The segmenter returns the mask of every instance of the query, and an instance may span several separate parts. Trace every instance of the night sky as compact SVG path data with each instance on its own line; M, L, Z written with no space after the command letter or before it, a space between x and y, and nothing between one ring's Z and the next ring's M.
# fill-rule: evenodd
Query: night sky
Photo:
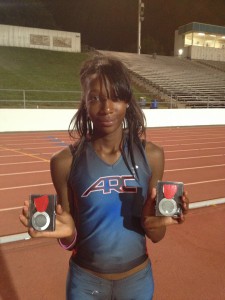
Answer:
M99 49L119 51L136 52L137 46L137 14L138 0L0 0L0 23L4 24L45 28L77 32L81 32L82 43L93 47ZM145 19L142 23L142 53L149 53L156 52L159 54L172 55L174 40L174 31L180 26L192 22L197 22L225 26L225 0L142 0L145 5Z

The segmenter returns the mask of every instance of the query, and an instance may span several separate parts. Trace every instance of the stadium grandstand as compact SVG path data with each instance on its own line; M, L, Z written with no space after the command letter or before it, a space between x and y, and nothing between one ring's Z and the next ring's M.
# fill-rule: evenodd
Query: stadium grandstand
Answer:
M161 56L154 53L152 55L124 53L100 51L101 54L111 54L121 59L125 64L131 73L133 82L151 93L161 102L167 102L169 107L209 108L225 108L225 27L194 22L179 27L175 32L174 49L174 56Z
M225 108L225 27L199 23L195 22L181 26L175 31L174 52L174 56L163 56L155 53L151 54L140 54L120 52L104 51L98 50L97 52L103 55L108 54L115 56L123 61L130 72L133 82L155 98L160 103L169 108ZM71 52L81 52L81 33L75 33L23 27L16 26L0 25L0 31L1 35L0 42L0 46L7 46L29 48L35 48L49 50Z
M119 58L124 62L131 74L133 82L147 91L155 95L159 102L164 102L168 103L168 107L172 107L207 108L225 108L225 62L213 62L201 60L192 60L185 58L168 56L150 55L119 52L99 51L103 55L108 54Z

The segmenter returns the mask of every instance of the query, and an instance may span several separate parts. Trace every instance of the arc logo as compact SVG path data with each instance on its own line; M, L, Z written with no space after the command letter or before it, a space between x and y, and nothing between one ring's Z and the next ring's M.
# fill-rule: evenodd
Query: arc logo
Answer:
M87 197L90 193L95 192L101 192L104 194L109 194L113 191L117 192L118 193L137 193L137 188L134 177L130 175L123 175L121 176L109 176L101 177L97 180L83 193L81 197ZM127 184L131 182L129 181L133 181L134 185L135 186L127 185Z

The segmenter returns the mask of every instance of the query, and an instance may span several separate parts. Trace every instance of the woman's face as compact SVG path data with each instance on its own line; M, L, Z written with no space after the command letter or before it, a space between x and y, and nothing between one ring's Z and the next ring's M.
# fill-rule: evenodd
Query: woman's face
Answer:
M127 104L124 99L119 99L117 98L108 81L105 83L95 75L93 75L86 80L84 88L84 99L86 106L88 115L93 124L94 134L109 134L117 132L122 130L122 123L126 114Z

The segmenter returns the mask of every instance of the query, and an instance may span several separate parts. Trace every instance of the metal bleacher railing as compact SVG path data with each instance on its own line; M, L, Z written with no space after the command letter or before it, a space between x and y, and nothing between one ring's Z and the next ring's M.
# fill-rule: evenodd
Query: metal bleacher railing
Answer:
M115 52L107 51L98 51L100 55L109 54L118 58L123 61L130 73L134 85L140 88L143 93L135 92L135 97L143 108L225 108L225 62L211 62L197 61L169 56L138 55L134 53ZM6 90L0 89L0 108L10 107L27 108L76 108L80 100L81 95L81 91L61 91L39 90ZM151 104L157 102L157 106Z
M189 107L193 108L197 107L202 108L208 108L215 107L220 108L225 108L225 72L223 68L225 63L217 61L216 68L211 66L215 64L197 61L170 56L137 55L133 53L111 52L101 51L102 54L110 54L116 56L124 62L131 74L133 82L139 86L143 87L146 91L151 92L161 102L167 102L169 107L183 107L181 108ZM218 66L221 66L220 70Z
M73 108L77 106L80 101L81 91L71 91L37 90L13 89L0 89L0 108Z
M44 108L52 109L59 108L69 109L73 108L77 108L80 102L81 91L58 91L36 90L3 89L0 89L0 108L19 108L30 109L35 108L39 109ZM199 95L195 92L195 96L183 94L175 95L175 91L170 91L166 97L162 94L163 89L155 90L151 89L149 92L135 93L135 97L139 104L143 108L189 108L202 107L206 108L221 107L225 107L225 97L222 101L220 96L209 94ZM46 100L44 95L48 95ZM138 83L137 78L134 82ZM56 93L59 96L55 97Z
M0 108L22 108L26 109L31 108L67 108L77 108L80 102L81 96L81 91L71 91L37 90L13 89L0 89ZM158 108L158 104L154 98L152 101L152 97L151 93L145 92L134 92L134 96L139 103L141 107L146 108L153 108ZM168 105L168 103L160 103L162 104ZM170 104L173 105L173 103Z

